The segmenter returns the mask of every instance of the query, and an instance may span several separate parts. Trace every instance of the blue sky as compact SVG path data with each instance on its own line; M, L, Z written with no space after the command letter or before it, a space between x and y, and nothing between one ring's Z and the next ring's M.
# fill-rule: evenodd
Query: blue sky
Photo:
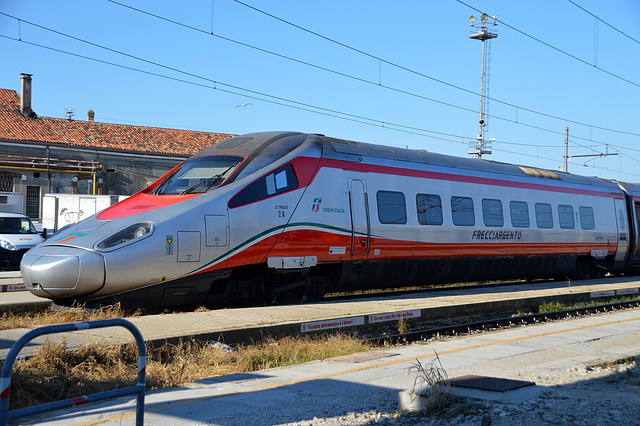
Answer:
M640 33L637 24L640 13L640 2L632 0L453 1L298 1L232 0L176 1L103 0L89 1L1 0L0 7L0 51L4 57L0 69L0 87L19 91L20 72L33 74L33 108L39 116L64 117L66 108L74 108L74 119L85 120L88 108L96 112L96 121L232 133L244 133L267 130L295 130L372 143L392 145L468 157L468 143L478 133L481 42L469 39L469 15L498 15L498 38L491 42L488 138L494 138L493 153L482 158L557 170L562 167L565 127L569 127L569 156L607 153L618 155L569 158L569 172L640 183Z

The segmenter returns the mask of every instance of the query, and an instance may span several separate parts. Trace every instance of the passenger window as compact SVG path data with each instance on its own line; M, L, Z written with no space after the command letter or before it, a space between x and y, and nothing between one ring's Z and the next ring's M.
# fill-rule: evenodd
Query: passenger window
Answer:
M441 199L439 195L431 194L417 194L416 197L418 220L421 225L443 225L442 204Z
M253 182L236 194L229 202L229 208L233 208L250 203L297 188L298 184L293 168L290 164L286 165L275 171Z
M538 228L553 228L553 222L552 209L550 204L544 203L536 203L535 206L536 223Z
M502 204L500 200L496 199L483 199L482 202L483 217L484 225L488 227L500 227L504 226L503 211Z
M377 194L377 202L379 221L383 224L403 224L407 223L406 205L404 194L402 192L378 191Z
M562 229L575 229L575 221L573 207L569 205L558 205L559 224Z
M582 229L590 230L591 229L595 229L595 220L594 215L593 208L584 206L580 206L579 209L580 224Z
M530 227L530 221L529 217L528 204L522 201L511 201L510 205L511 223L513 227L526 228Z
M469 197L465 197L453 196L451 199L451 205L452 217L454 225L459 226L475 226L475 220L473 200Z

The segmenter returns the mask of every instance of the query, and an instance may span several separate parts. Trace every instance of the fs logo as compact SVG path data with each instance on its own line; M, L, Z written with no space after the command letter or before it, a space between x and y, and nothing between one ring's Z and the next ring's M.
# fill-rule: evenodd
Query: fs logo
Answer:
M322 198L315 198L312 207L312 212L318 212L320 208L320 205L322 201Z
M62 242L66 242L75 238L82 237L88 235L88 233L84 232L76 232L71 234L66 238L61 239L52 241L55 242L60 243Z

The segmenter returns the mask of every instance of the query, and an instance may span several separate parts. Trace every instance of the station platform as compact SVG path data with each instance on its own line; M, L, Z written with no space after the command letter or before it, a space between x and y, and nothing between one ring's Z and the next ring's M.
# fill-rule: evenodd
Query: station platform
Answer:
M51 306L51 301L34 296L29 293L21 277L20 270L16 271L0 271L0 314L5 312L20 313L37 310L41 310Z
M636 403L638 395L625 401L617 394L601 394L612 376L584 375L585 366L614 361L640 355L640 310L634 309L594 316L589 316L497 331L373 351L250 373L215 377L161 391L147 392L145 397L144 424L163 425L313 425L334 426L348 424L370 424L364 420L373 418L390 425L384 416L393 416L399 408L399 393L413 388L416 381L415 367L418 362L428 368L438 356L438 364L450 378L473 375L532 382L525 387L504 392L468 389L462 395L499 404L523 404L530 408L523 408L530 421L524 424L610 424L611 419L629 419L633 425L640 415L640 407ZM120 399L55 411L38 417L20 419L21 424L45 423L56 426L85 425L132 425L136 422L135 398ZM597 412L602 413L607 422L599 423L579 402L590 392L598 403ZM568 398L571 408L559 410L552 405L528 402L533 399L561 401ZM576 383L580 398L576 400L559 394L564 387L571 393L571 383ZM496 425L510 424L508 419L500 423L500 414L492 413ZM625 412L608 411L625 402ZM335 311L347 315L345 305ZM563 382L555 381L555 376L563 376ZM479 418L470 424L481 424ZM198 321L208 317L197 315ZM544 421L547 417L554 420L548 423ZM257 317L262 310L252 313Z
M140 331L146 341L159 344L174 343L185 337L234 344L303 333L324 333L337 330L347 331L376 326L397 324L401 320L411 323L498 312L525 311L546 302L555 301L567 304L593 299L637 294L640 287L639 277L618 277L598 280L567 281L544 281L496 287L469 289L448 289L440 291L405 294L396 296L322 302L310 304L284 305L143 316L128 318ZM131 335L124 329L97 329L71 333L64 336L69 348L96 341L115 344L132 341ZM15 341L26 333L27 329L0 330L0 358L4 358ZM33 341L24 351L37 349L45 341L43 337ZM19 292L27 300L40 302L44 300L25 292ZM15 302L4 302L0 296L0 306Z
M16 291L27 290L21 277L20 270L16 271L0 271L0 292L11 292Z

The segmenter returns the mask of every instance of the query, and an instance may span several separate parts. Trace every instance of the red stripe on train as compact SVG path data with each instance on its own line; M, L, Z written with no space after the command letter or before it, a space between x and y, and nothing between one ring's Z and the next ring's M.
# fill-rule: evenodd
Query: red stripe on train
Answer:
M588 255L593 250L607 250L610 255L617 251L617 243L613 242L572 243L550 242L487 242L441 243L411 241L370 237L369 255L351 255L351 236L312 229L286 231L281 235L273 235L231 256L227 261L198 272L208 272L227 267L236 267L265 262L267 257L317 256L318 262L338 262L356 260L381 260L462 257L524 256L531 255ZM334 252L345 254L329 254L331 247ZM343 252L334 248L344 248Z

